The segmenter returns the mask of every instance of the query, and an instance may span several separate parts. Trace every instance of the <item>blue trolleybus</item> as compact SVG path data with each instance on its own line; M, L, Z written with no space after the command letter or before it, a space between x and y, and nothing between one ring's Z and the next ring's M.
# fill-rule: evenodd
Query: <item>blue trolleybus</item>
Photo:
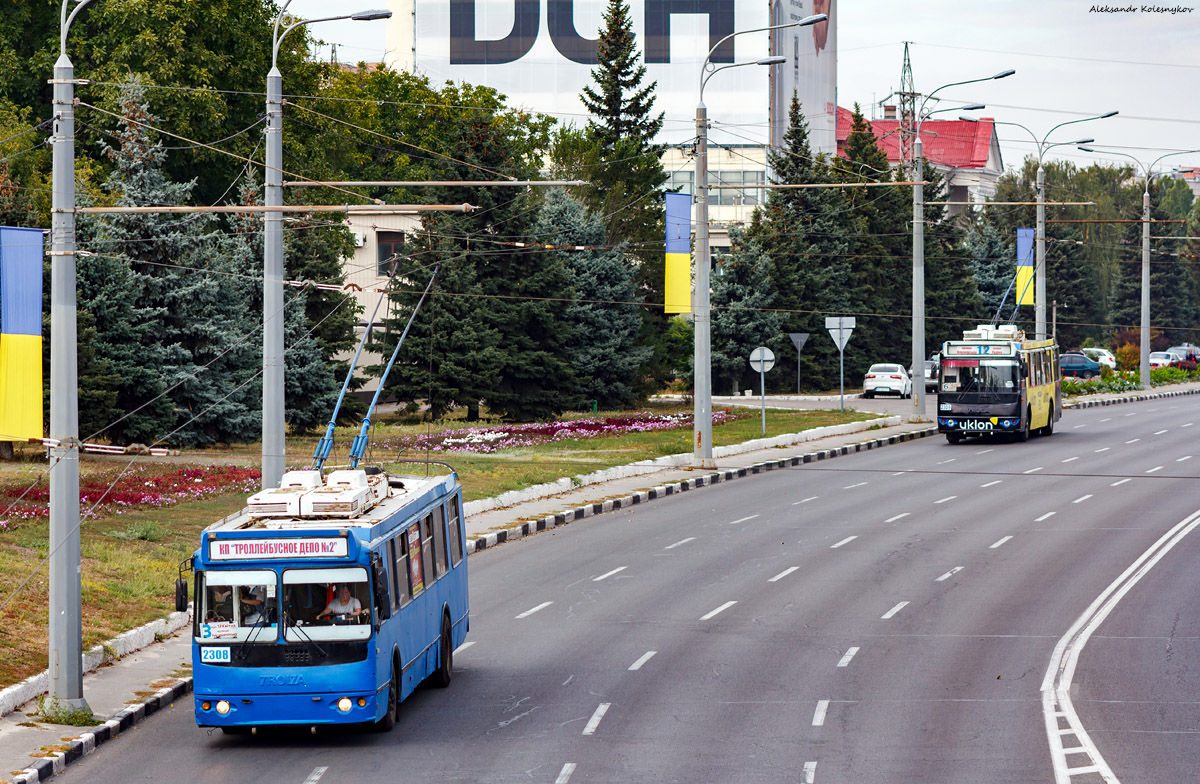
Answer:
M266 725L310 726L361 722L389 730L396 721L397 705L425 679L444 687L452 680L452 651L464 642L469 627L467 569L460 485L454 473L437 476L389 475L374 467L325 471L318 469L286 472L280 486L255 494L242 512L206 528L193 559L195 593L193 657L196 723L235 732Z

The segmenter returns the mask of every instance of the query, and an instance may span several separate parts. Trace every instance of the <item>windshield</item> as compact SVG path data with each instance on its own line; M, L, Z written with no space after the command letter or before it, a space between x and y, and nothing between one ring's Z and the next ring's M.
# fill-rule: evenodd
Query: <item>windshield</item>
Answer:
M952 395L1009 395L1018 394L1020 390L1019 374L1017 361L1013 359L946 359L941 366L940 391Z
M210 570L198 573L197 595L200 601L196 610L198 619L198 639L212 641L269 643L277 640L277 573L271 570Z
M371 596L367 570L362 567L345 567L341 568L305 568L284 570L283 576L285 639L291 641L365 640L371 636Z

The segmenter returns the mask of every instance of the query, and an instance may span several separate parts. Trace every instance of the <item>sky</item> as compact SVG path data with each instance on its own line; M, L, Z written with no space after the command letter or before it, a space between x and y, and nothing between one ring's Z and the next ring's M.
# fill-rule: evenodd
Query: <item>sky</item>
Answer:
M986 103L987 109L971 114L1021 124L1027 127L997 126L1005 167L1012 167L1037 150L1031 134L1043 140L1057 124L1117 110L1117 117L1073 124L1053 131L1049 143L1092 137L1098 153L1088 154L1069 144L1046 151L1045 159L1064 158L1084 167L1092 162L1130 163L1116 152L1130 154L1146 166L1165 153L1200 149L1200 27L1200 0L1161 0L1151 4L1054 0L837 0L838 104L847 108L858 102L869 117L871 106L899 88L905 40L909 47L915 90L925 96L947 83L986 77L1009 68L1017 70L1010 78L942 89L927 106L941 109L971 103ZM340 61L383 60L386 44L383 22L325 23L313 31L326 41L337 44ZM306 18L345 12L347 7L331 0L293 0L288 10ZM1155 167L1200 166L1200 152L1167 158ZM363 8L384 6L387 0L359 0ZM1176 13L1148 11L1155 8L1180 9ZM959 114L951 109L940 116L955 119ZM328 58L327 45L317 55Z

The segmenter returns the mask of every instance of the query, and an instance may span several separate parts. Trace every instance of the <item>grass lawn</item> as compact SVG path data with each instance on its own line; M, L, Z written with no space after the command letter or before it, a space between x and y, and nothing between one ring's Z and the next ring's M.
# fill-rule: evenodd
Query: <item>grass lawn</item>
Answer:
M195 550L202 528L244 506L247 483L245 467L258 467L259 444L180 454L171 458L83 456L80 461L85 513L102 494L105 500L81 522L84 647L91 647L172 611L178 564ZM0 689L47 668L48 521L37 513L47 487L44 452L18 444L18 460L0 465L0 488L4 513L0 518ZM457 470L467 500L490 497L503 492L649 458L691 451L692 426L687 420L678 428L554 441L483 454L440 451L400 452L377 447L367 453L368 462L381 462L390 470L415 471L403 458L444 460ZM857 411L767 411L767 437L875 417ZM715 447L762 437L758 410L737 410L737 420L712 427ZM373 443L380 444L405 436L425 435L464 426L460 420L432 425L389 422L385 416L372 432ZM312 453L316 436L288 439L289 463L301 466ZM358 428L338 429L329 465L345 459L346 449ZM690 413L688 406L652 406L654 414ZM189 482L207 491L193 494ZM26 516L12 516L19 507Z

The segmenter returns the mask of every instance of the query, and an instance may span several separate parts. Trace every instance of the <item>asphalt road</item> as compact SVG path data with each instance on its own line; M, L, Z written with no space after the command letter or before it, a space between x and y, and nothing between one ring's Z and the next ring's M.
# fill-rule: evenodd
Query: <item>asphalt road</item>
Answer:
M1060 638L1119 575L1168 530L1200 508L1195 479L1200 462L1200 404L1189 397L1067 412L1054 436L1022 444L973 440L954 446L934 438L758 476L605 515L484 551L471 557L472 629L449 690L422 689L402 705L400 722L390 734L270 732L254 737L228 737L194 727L190 699L162 712L73 766L66 775L96 784L136 781L320 784L372 781L475 782L802 782L825 783L1052 782L1055 774L1042 698L1043 679ZM1089 739L1121 782L1190 781L1200 766L1200 639L1197 635L1200 539L1186 537L1132 588L1093 633L1077 662L1070 694ZM1077 751L1062 767L1088 769ZM1098 774L1080 772L1072 784L1100 781Z

